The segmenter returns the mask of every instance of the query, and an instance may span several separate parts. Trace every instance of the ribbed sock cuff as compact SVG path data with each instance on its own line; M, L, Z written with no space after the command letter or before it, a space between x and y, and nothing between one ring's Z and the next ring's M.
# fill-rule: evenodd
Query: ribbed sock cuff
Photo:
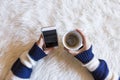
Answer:
M42 49L38 47L39 46L35 43L34 45L29 52L29 56L34 60L37 61L42 58L46 56L46 55Z
M83 64L87 64L90 60L93 60L91 59L95 56L94 55L92 52L92 45L89 49L75 56L78 60L80 60Z

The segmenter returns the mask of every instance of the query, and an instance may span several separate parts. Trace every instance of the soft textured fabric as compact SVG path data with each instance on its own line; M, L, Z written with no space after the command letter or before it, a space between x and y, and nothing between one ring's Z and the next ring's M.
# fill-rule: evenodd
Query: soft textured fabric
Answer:
M42 51L43 50L39 48L36 44L36 42L30 51L29 50L29 55L33 60L37 61L42 58L46 56L46 54Z
M109 71L106 63L104 60L100 60L100 63L98 67L95 71L92 72L92 74L95 80L105 80L105 79L108 75Z
M114 79L114 76L112 75L109 76L110 72L108 68L107 63L103 60L94 59L94 57L92 51L92 46L91 48L75 56L78 60L79 60L85 65L87 69L91 71L92 76L93 74L94 80L115 80L115 79L119 80L119 77L118 77ZM29 79L31 75L32 71L32 67L31 69L25 66L26 65L28 64L23 65L20 60L19 58L14 64L11 70L12 70L12 71L14 75L14 76L9 76L11 80L15 75L16 76L22 79ZM46 56L43 56L46 54L35 44L30 51L30 54L34 54L29 56L32 57L33 60L37 60L36 59L38 60ZM38 59L38 56L37 56L35 56L39 54L43 54L41 55L39 55L40 58ZM93 65L97 63L96 62L97 60L99 64L95 65ZM92 68L93 66L94 70L91 70ZM91 66L92 64L92 67Z
M96 58L104 59L107 63L111 71L120 74L120 41L120 0L0 0L0 80L4 80L5 79L13 64L17 59L21 55L28 52L34 43L38 40L41 33L41 28L49 26L54 26L54 24L57 28L59 44L59 49L57 49L51 54L38 62L38 63L33 69L33 73L30 79L33 80L93 80L93 78L85 68L78 64L79 62L74 59L68 53L64 51L62 43L62 38L64 34L68 31L78 28L85 34L86 38L88 38L87 41L91 42L93 45L93 51ZM27 62L29 68L32 66L28 63Z
M13 65L11 69L11 71L9 74L11 74L12 71L12 74L14 74L10 76L8 75L6 79L7 80L8 79L12 80L16 80L16 77L18 77L17 80L27 79L31 79L30 78L32 72L32 68L35 66L35 62L41 59L46 56L46 55L43 50L36 45L36 42L30 50L29 53L21 55L20 59L18 58L17 60ZM29 67L30 64L32 67Z
M93 55L92 51L92 47L87 50L75 56L77 59L81 61L86 68L90 71L93 76L95 80L119 80L119 77L117 76L115 79L114 77L113 74L114 76L113 72L112 75L108 75L111 74L106 62L105 61L100 59L101 60L95 59L94 53ZM119 74L115 74L117 75Z
M33 70L27 67L21 63L20 59L18 59L13 65L11 71L12 69L13 74L16 75L16 76L24 79L25 78L30 78L30 76L32 71Z
M94 54L92 54L91 50L92 52L92 47L91 45L90 49L87 50L83 52L79 55L74 56L79 60L82 61L83 64L85 64L92 60L94 56Z

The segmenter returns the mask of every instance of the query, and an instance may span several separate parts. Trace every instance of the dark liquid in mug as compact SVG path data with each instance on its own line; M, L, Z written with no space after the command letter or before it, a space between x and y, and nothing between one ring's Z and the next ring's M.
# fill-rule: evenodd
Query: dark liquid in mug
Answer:
M65 42L67 43L65 43L68 47L72 48L76 48L79 44L79 37L74 34L70 33L72 34L68 34L66 37Z

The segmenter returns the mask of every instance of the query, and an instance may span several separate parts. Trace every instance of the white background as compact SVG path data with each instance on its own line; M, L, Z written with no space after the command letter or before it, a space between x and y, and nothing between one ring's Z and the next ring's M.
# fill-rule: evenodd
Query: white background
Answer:
M39 36L41 33L40 31L41 27L48 26L56 25L57 27L59 38L59 50L57 50L38 62L37 64L38 65L33 68L33 72L31 76L31 80L93 80L92 76L91 75L87 70L87 69L82 67L80 62L78 61L72 56L68 53L64 51L63 46L61 41L64 34L66 32L72 29L79 28L85 34L88 39L88 40L93 46L93 51L96 57L99 58L106 60L111 71L115 72L120 74L120 41L120 1L118 0L0 0L0 80L3 80L6 76L15 60L22 54L30 49L34 43L38 40Z

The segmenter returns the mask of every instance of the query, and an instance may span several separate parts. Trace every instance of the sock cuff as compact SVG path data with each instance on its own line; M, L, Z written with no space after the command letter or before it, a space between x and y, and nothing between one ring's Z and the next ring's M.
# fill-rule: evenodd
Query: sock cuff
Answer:
M31 48L29 52L29 56L34 60L37 61L42 58L46 56L47 56L41 48L40 49L36 43L35 43L33 47Z
M83 64L87 64L90 60L91 61L94 56L94 54L92 52L92 45L89 49L75 56L78 60L80 60Z

